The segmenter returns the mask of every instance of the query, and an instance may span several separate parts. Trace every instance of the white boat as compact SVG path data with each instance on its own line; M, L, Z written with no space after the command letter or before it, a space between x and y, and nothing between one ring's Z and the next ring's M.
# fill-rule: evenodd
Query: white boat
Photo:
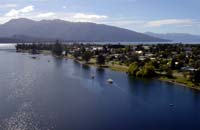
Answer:
M113 80L110 78L106 81L111 84L113 83Z
M94 79L95 77L95 75L93 74L91 74L91 78Z

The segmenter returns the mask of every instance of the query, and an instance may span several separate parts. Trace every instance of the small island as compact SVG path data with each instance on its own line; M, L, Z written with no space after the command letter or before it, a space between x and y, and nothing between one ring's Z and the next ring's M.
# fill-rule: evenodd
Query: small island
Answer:
M169 82L183 85L195 89L200 90L200 45L196 44L183 44L179 43L175 44L133 44L129 45L115 44L107 44L83 43L76 42L70 43L62 43L57 40L55 44L45 43L21 44L16 44L16 52L28 52L32 54L36 54L40 53L47 54L52 54L57 57L60 57L73 59L83 64L96 66L102 68L109 68L113 70L118 71L126 72L129 76L143 78L148 78L157 79Z

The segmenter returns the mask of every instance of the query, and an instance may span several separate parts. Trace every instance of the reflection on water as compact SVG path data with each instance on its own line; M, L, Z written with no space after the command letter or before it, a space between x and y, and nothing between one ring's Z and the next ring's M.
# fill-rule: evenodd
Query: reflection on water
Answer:
M111 71L111 70L82 65L75 61L55 58L50 56L38 55L36 59L31 59L31 55L5 51L0 51L0 106L0 130L64 130L68 129L72 130L85 129L89 130L100 129L115 129L122 129L153 130L157 129L168 130L178 130L176 129L186 130L190 129L199 130L200 115L199 111L200 107L200 93L190 89L175 85L155 80L140 79L128 77L125 73ZM114 84L108 84L106 80L110 78L114 80ZM95 74L95 79L91 78L91 74ZM174 104L173 108L170 104Z
M0 43L0 50L4 50L7 49L7 50L11 49L15 49L15 45L17 44L4 44Z
M82 67L84 70L89 70L90 68L90 66L85 64L83 64Z

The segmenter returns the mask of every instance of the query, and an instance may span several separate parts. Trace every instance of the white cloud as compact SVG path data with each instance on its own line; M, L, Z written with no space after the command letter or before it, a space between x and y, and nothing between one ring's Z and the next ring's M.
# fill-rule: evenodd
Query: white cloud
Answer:
M27 6L19 10L19 12L25 13L32 12L34 10L34 6L32 5L28 6Z
M13 9L9 11L9 12L4 15L7 17L16 17L20 15L21 14L32 12L34 10L34 6L32 5L28 6L27 6L21 9L15 10L17 9Z
M38 18L47 18L55 15L55 13L51 12L47 12L49 13L42 13L37 15Z
M44 19L48 20L59 19L67 21L76 22L90 22L99 23L103 23L107 20L108 16L104 15L93 14L81 13L74 13L56 12L33 12L34 8L34 7L32 8L28 7L30 8L25 8L17 10L15 9L13 9L7 13L3 16L0 16L0 24L2 24L14 18L26 18L38 21L40 20L44 20Z
M99 20L105 19L109 17L105 15L90 14L78 13L74 14L72 17L75 21L88 22Z
M68 7L66 6L61 7L64 9L65 9Z
M17 10L14 9L10 10L7 14L6 12L5 16L10 17L17 16L19 13Z
M1 10L3 8L12 8L17 7L17 4L1 4L0 6Z
M115 20L106 21L105 23L107 24L114 25L122 27L125 26L144 26L145 22L146 21L141 20L123 19L119 20L121 19L117 20L119 19L113 19Z
M149 27L158 27L166 25L189 25L193 24L193 21L189 19L165 19L163 20L151 21L146 23L146 26Z
M46 2L50 0L33 0L31 1L40 2Z

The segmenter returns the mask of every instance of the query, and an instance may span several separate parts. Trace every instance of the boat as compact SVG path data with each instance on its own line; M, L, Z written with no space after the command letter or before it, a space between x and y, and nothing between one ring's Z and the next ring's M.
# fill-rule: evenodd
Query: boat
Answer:
M30 58L35 59L38 57L33 56Z
M94 79L95 77L95 75L93 74L91 74L91 78Z
M106 81L111 84L113 83L113 80L110 78Z

